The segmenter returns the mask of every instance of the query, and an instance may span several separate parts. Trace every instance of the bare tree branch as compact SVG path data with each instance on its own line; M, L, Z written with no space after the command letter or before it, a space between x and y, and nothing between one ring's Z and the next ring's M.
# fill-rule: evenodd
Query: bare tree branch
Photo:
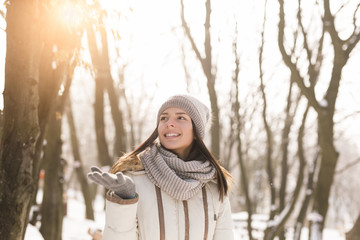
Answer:
M297 182L293 194L290 199L285 208L281 211L277 217L274 222L270 222L270 227L268 226L269 230L265 236L265 240L269 240L273 239L277 235L278 235L283 228L287 220L290 216L293 211L299 195L302 185L304 177L305 157L303 147L303 139L306 121L309 107L307 107L303 115L302 123L299 130L298 137L298 150L299 168Z
M344 172L350 168L360 163L360 157L355 160L349 163L342 168L336 171L335 174L340 174Z
M305 197L303 202L296 222L294 236L294 240L300 240L301 235L301 231L307 214L307 210L309 206L311 198L312 198L314 187L314 177L316 172L316 168L319 157L319 147L317 147L317 149L315 153L314 158L312 162L308 168L308 173L306 191ZM306 162L305 155L302 148L299 148L299 157L303 157ZM309 109L309 106L306 108Z
M263 54L265 41L264 36L265 32L266 14L266 9L267 1L265 1L264 11L263 28L261 34L261 45L259 51L259 56L258 60L259 66L260 89L262 96L263 101L263 105L262 116L267 138L266 151L266 168L268 176L268 182L270 190L270 205L271 205L269 217L270 221L274 218L276 211L275 205L276 197L276 192L274 180L274 176L272 164L273 144L273 134L267 119L267 101L265 92L265 88L263 74L264 76L263 63Z
M183 27L185 30L185 32L189 39L193 50L194 50L195 53L200 62L203 66L204 68L204 59L201 55L199 50L198 49L192 36L191 33L190 29L185 19L184 8L184 0L181 0L181 19Z
M193 49L196 55L200 62L205 76L207 80L207 87L209 95L211 105L211 109L213 118L211 130L211 150L213 154L216 158L220 158L220 128L219 113L220 111L218 105L217 95L215 87L216 73L213 71L217 69L213 67L212 62L212 57L211 53L212 51L211 40L210 27L211 5L211 0L206 0L205 4L206 10L204 29L205 37L204 42L204 46L205 56L201 58L201 55L198 49L190 32L190 30L185 20L184 11L184 7L183 0L181 0L181 18L182 22L185 32L189 39Z
M311 59L312 57L312 53L311 49L310 49L308 44L307 33L303 25L302 18L301 1L302 0L298 0L298 8L297 17L298 23L301 29L303 36L304 48L307 54L307 57L309 65L308 72L312 72L314 67L314 66Z
M322 109L316 99L313 86L307 87L302 79L301 75L297 67L296 63L292 61L292 55L288 54L285 48L285 19L284 4L284 0L278 0L279 4L279 15L280 19L279 20L278 43L280 51L283 57L283 59L285 63L288 67L293 75L295 81L299 87L301 91L306 97L310 103L313 108L317 111L319 111Z
M360 25L358 26L356 26L356 15L360 8L360 3L359 3L356 8L353 15L353 25L354 29L353 32L347 40L345 40L345 45L347 45L347 48L345 52L346 52L346 56L349 56L350 53L357 44L359 42L360 38Z
M242 149L243 144L242 143L241 133L243 132L241 121L240 111L239 92L239 83L240 61L240 57L238 53L238 49L237 42L238 36L237 23L235 29L235 38L233 44L233 50L235 57L235 69L234 74L233 81L235 88L234 101L233 106L235 118L236 126L235 137L237 140L237 149L238 161L240 166L241 178L242 187L245 194L247 213L248 211L247 228L249 236L249 240L253 240L252 231L252 203L250 198L249 187L249 182L247 173L244 161L244 155Z

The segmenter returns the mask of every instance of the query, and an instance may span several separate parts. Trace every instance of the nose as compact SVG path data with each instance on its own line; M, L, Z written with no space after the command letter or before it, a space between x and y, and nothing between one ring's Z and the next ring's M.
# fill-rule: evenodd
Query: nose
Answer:
M173 119L169 119L166 124L168 128L169 127L175 127L175 124Z

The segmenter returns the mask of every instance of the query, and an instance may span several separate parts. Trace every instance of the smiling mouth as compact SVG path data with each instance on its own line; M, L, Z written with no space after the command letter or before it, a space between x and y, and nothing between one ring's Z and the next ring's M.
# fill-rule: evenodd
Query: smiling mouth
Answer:
M168 137L177 137L181 135L179 134L173 133L170 133L166 134L163 136Z

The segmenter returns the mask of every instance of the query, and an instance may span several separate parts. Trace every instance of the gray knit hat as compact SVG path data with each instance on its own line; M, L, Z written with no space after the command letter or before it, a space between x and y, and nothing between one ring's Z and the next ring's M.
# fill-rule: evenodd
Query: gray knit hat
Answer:
M189 95L174 95L164 102L159 109L157 116L157 124L158 126L160 116L162 112L168 108L172 107L176 107L185 110L190 117L194 123L197 134L202 140L205 136L206 126L210 118L210 112L208 107L197 99Z

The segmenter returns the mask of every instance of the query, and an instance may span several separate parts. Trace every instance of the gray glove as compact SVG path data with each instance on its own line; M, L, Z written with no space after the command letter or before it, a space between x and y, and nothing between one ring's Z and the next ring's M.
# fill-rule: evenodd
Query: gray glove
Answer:
M102 185L108 189L113 191L115 194L124 199L130 199L135 197L135 185L132 179L129 177L120 172L118 172L115 174L104 172L99 168L95 166L93 166L87 176L91 180L96 183Z

